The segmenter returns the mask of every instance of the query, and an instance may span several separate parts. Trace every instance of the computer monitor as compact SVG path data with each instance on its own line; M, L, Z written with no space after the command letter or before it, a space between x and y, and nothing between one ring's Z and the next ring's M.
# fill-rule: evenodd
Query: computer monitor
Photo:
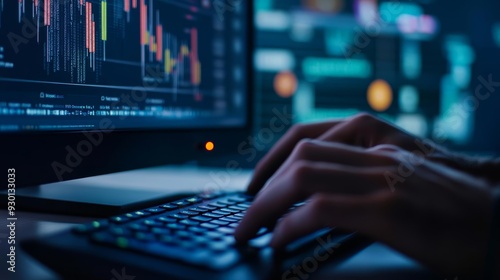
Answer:
M236 151L238 143L249 134L251 127L251 95L252 1L224 0L34 0L9 1L0 0L0 144L2 173L15 167L17 189L85 177L163 164L174 164L195 160L216 158Z

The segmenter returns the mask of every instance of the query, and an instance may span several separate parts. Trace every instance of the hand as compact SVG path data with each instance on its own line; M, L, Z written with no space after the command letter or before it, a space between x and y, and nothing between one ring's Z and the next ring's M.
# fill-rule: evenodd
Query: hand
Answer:
M453 165L454 160L450 153L430 141L420 139L397 128L388 123L368 114L361 114L344 121L335 121L304 125L297 125L290 129L286 134L260 162L255 169L255 173L248 187L248 192L254 194L258 192L288 157L301 139L316 139L329 142L337 142L367 148L383 144L388 144L396 146L408 151L415 152L431 159Z
M298 144L288 159L258 195L234 235L239 242L251 239L261 227L270 227L296 202L307 200L307 204L285 216L275 227L271 246L281 247L295 239L325 227L336 227L359 232L380 241L413 258L442 272L453 274L470 274L480 272L485 258L491 225L492 201L491 191L486 182L445 166L414 155L396 146L380 145L368 149L318 140L305 140Z

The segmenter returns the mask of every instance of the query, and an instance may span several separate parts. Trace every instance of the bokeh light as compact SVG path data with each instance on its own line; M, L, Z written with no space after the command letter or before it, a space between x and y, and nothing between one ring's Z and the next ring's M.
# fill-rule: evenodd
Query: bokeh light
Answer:
M297 77L296 77L294 73L288 71L284 71L277 74L274 80L274 87L275 91L280 97L287 98L291 97L296 92L298 85Z
M337 13L343 10L344 4L344 0L303 0L302 2L305 7L311 10L312 10L329 13Z
M401 111L407 113L414 113L417 111L419 104L420 97L419 96L418 90L413 86L402 86L399 92L399 106Z
M215 147L215 146L213 142L210 141L205 143L205 147L206 151L213 151Z
M379 112L383 112L387 110L391 105L393 101L393 92L391 86L384 80L380 79L373 81L370 85L368 89L367 96L368 103L372 109Z

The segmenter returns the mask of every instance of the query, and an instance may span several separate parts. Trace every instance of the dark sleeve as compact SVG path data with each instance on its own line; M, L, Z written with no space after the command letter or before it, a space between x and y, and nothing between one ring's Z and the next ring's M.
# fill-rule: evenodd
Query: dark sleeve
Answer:
M490 242L488 252L486 267L486 279L500 279L500 187L497 187L494 192L494 210L492 230Z

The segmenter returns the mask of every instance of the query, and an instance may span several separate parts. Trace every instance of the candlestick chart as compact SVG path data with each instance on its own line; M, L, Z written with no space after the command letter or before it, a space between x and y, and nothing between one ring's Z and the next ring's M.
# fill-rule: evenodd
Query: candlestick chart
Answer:
M0 0L0 30L2 37L0 44L5 50L5 57L9 55L10 63L4 63L4 68L0 67L0 78L21 77L29 81L104 85L112 87L131 87L136 86L155 87L166 92L202 91L203 87L209 87L213 84L209 76L213 63L212 49L213 41L216 36L213 26L213 14L208 1L107 0ZM17 22L17 28L6 30L6 23L11 27L13 22Z

